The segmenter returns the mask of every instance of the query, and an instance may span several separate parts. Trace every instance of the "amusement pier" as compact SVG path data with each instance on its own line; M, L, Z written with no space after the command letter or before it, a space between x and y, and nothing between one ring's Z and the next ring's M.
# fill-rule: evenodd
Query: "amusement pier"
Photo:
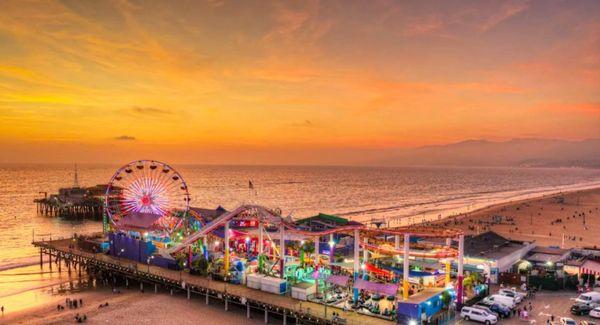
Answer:
M188 187L181 174L165 163L143 160L132 162L117 170L108 183L103 200L103 233L91 235L78 235L65 239L43 238L32 243L40 249L40 267L64 269L108 286L137 286L146 291L168 290L171 294L182 293L189 299L198 299L207 304L221 303L224 309L245 308L248 317L264 316L265 323L274 320L306 324L420 324L424 322L444 323L469 300L485 293L487 280L473 277L464 278L464 235L461 230L445 227L413 226L386 228L369 225L323 213L305 218L282 216L279 210L252 204L243 205L229 211L220 206L215 209L191 207ZM47 266L43 264L45 254L49 257ZM469 281L469 289L462 286Z

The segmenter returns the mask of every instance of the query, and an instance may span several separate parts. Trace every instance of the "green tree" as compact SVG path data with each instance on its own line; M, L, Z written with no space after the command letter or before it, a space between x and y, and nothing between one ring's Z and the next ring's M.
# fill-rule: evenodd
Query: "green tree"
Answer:
M448 291L443 291L441 295L441 300L443 304L443 308L447 309L449 308L452 297Z

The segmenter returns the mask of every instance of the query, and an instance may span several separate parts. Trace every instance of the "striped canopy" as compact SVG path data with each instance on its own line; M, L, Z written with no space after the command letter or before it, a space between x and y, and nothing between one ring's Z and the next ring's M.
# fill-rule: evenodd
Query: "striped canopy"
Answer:
M600 275L600 263L596 261L590 260L589 260L585 262L585 263L581 265L580 270L580 274L599 275Z

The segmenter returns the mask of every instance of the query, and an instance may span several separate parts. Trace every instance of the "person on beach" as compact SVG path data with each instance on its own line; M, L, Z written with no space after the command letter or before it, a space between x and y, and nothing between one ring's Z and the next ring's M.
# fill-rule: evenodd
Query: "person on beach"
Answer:
M83 301L81 297L79 300L79 303L80 307L83 307Z
M0 308L2 315L3 317L4 315L4 306L1 306Z

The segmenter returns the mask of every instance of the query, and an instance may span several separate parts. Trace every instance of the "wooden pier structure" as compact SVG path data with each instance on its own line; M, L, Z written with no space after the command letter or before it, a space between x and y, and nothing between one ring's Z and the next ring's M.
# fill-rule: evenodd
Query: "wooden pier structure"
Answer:
M186 271L171 270L157 266L141 263L100 253L92 253L78 248L76 238L64 239L33 241L33 245L39 248L40 256L40 267L44 268L44 255L48 255L48 265L50 269L57 267L60 273L62 265L67 268L69 275L73 272L77 272L78 276L82 278L82 271L86 272L87 276L103 283L109 283L114 286L118 283L124 283L127 288L132 284L139 284L140 290L147 288L154 289L155 293L161 288L169 291L172 296L175 291L186 294L188 299L199 298L207 304L218 302L223 305L226 312L230 307L245 308L247 318L258 313L264 318L265 324L274 321L285 324L321 324L390 325L396 323L385 320L306 301L297 300L285 295L278 295L254 289L241 285L236 285L210 279L206 277L190 274ZM336 318L332 317L334 311L340 316Z
M32 200L36 205L38 214L53 217L59 217L67 219L81 219L102 220L104 208L103 201L103 197L106 190L106 185L98 185L85 188L81 187L61 188L57 194L48 195L48 192L40 192L40 194L44 194L44 198L39 198Z

